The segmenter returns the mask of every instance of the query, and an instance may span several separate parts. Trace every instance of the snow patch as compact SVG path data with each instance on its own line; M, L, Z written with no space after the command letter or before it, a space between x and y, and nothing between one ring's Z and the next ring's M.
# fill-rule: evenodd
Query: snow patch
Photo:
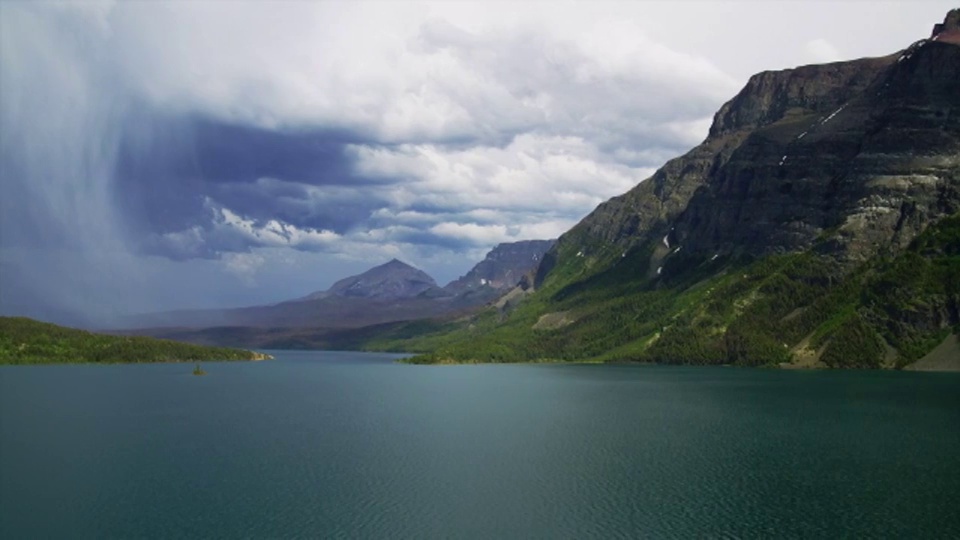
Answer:
M662 240L662 241L666 248L670 249L670 246L668 238L669 235L665 235Z
M797 136L796 140L799 140L806 136L808 133L809 132L805 131L798 136Z
M783 155L779 163L779 166L785 165L784 164L788 157L787 155Z
M657 272L656 270L657 275L660 275L662 271L663 267L661 266L662 267L658 267Z
M897 60L898 63L911 58L915 51L924 46L927 42L927 40L921 40L911 45Z
M672 253L678 253L682 248L682 246L678 246L674 252Z
M711 257L710 261L713 261L717 259L719 255L720 254L716 254Z
M578 251L577 255L575 256L579 257L583 257L583 253L582 251Z
M821 125L826 123L830 121L832 119L845 108L845 105L843 105L820 122L822 124Z

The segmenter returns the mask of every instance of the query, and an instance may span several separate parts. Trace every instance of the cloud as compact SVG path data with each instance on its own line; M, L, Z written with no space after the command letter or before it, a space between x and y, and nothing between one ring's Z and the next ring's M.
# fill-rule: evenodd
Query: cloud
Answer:
M252 286L256 283L254 278L258 270L265 264L266 260L262 255L254 253L230 253L224 255L222 260L227 271L237 276L244 283L248 286Z
M276 247L283 246L302 249L310 251L328 250L341 236L331 231L311 229L302 229L274 219L269 220L263 223L258 223L240 216L225 208L220 208L216 223L216 232L223 235L240 235L247 243L260 247Z
M534 129L605 133L611 121L620 123L617 131L649 128L632 122L638 113L651 122L709 116L718 102L736 90L737 82L702 57L676 51L651 39L631 21L599 19L573 35L559 35L547 25L529 24L507 27L490 24L472 31L449 19L465 19L456 9L445 13L449 18L427 18L432 6L416 3L372 5L309 3L284 4L282 9L255 3L225 11L216 3L173 4L120 4L110 13L111 42L123 45L112 60L132 91L152 105L166 111L203 114L224 123L247 125L269 130L335 129L384 143L480 140L489 143Z
M804 47L804 51L809 58L811 63L819 63L834 62L843 59L843 57L836 47L826 40L822 38L818 38L807 42Z
M178 208L193 208L193 220L171 222L166 230L149 231L151 252L203 256L280 244L303 250L336 250L338 243L362 237L456 248L457 240L467 245L559 235L599 203L634 186L666 160L700 141L707 129L711 112L736 83L705 60L655 43L633 24L603 18L569 36L556 35L543 26L464 28L440 17L406 27L398 36L365 44L354 63L313 59L328 68L312 87L282 89L285 79L313 64L284 64L284 78L265 78L253 85L236 83L241 65L207 66L205 52L195 58L207 82L222 79L215 87L260 89L244 95L217 95L215 107L207 102L205 87L188 74L139 81L150 88L141 97L161 109L208 116L193 123L189 144L178 158L150 147L133 149L140 156L164 155L164 163L147 162L123 172L128 176L156 175L153 186L178 186L177 192L190 194ZM269 241L271 228L281 231L324 231L338 235L314 241ZM213 224L200 200L212 201L233 213L231 227ZM257 54L242 45L232 56L253 55L254 66L278 44L270 42ZM146 212L160 213L150 224L159 224L170 213L147 204ZM190 10L164 13L166 17L204 16ZM352 106L358 91L371 98L361 106ZM155 201L154 189L131 188ZM270 116L249 113L253 106L271 110ZM265 227L254 234L252 225L244 228L239 220ZM482 212L501 221L479 220ZM299 103L307 109L289 109L289 103ZM245 107L228 105L235 100L244 101Z
M351 244L396 243L469 249L509 241L556 237L605 199L623 192L651 174L653 167L632 167L607 156L590 143L576 137L521 135L504 147L484 146L457 148L431 144L389 146L365 144L347 146L346 152L354 162L354 172L361 180L353 186L307 184L266 177L250 182L216 184L217 199L205 194L204 217L197 225L150 235L144 245L146 251L176 258L215 257L224 252L248 252L251 248L283 246L306 251L339 252ZM336 228L323 228L323 223L338 223ZM341 221L336 217L341 213L348 215Z
M357 145L350 148L357 161L357 171L364 176L379 176L411 179L390 186L385 196L395 208L404 209L423 203L435 208L452 208L458 211L521 211L544 215L581 216L605 199L627 190L651 174L654 167L631 167L603 154L595 145L578 137L525 135L518 136L506 147L477 146L464 149L444 147L430 144L392 147L365 145Z

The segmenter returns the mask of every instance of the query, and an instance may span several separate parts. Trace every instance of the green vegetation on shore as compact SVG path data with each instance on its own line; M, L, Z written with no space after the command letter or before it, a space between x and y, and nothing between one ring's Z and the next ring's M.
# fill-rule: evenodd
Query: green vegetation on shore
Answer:
M99 334L19 317L0 317L0 364L106 363L193 362L203 360L256 360L270 357L251 351L221 347L211 347L145 337L119 336Z
M902 368L918 360L953 333L960 333L956 320L960 302L960 214L934 224L902 253L878 256L852 269L842 267L818 246L805 252L757 259L725 257L706 259L695 255L673 256L664 262L662 276L648 273L653 246L644 246L627 255L596 262L593 271L576 257L559 257L568 264L555 267L538 292L512 309L491 308L434 332L405 334L402 325L368 342L364 348L423 353L406 361L414 363L570 361L753 365L777 365L782 363L841 368ZM544 325L543 320L562 320L562 324Z

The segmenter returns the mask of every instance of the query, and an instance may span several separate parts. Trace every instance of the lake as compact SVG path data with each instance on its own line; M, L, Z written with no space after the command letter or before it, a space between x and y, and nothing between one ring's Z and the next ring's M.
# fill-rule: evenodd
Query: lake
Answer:
M408 366L385 354L280 351L273 362L204 363L208 376L191 376L192 364L0 366L0 538L265 537L515 538L661 537L960 537L960 375L943 373L792 371L701 367L552 365Z

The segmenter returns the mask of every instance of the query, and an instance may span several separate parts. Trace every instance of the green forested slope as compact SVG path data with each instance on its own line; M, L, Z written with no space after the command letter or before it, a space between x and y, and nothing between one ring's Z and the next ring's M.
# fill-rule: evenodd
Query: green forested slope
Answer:
M134 363L214 360L250 360L266 358L263 354L250 351L220 347L210 347L144 337L111 336L58 326L20 317L0 317L0 364L38 364L91 362L96 363Z
M960 214L937 222L896 257L877 256L851 272L842 270L828 255L819 254L816 247L806 252L747 260L706 259L673 257L665 263L661 274L648 277L638 270L647 266L652 249L647 245L598 272L570 275L575 270L557 267L539 291L511 311L490 308L443 331L408 338L400 327L367 347L428 353L412 360L419 362L487 362L559 360L572 361L637 361L670 363L758 365L788 362L835 367L902 367L920 358L952 332L958 332L960 300Z

